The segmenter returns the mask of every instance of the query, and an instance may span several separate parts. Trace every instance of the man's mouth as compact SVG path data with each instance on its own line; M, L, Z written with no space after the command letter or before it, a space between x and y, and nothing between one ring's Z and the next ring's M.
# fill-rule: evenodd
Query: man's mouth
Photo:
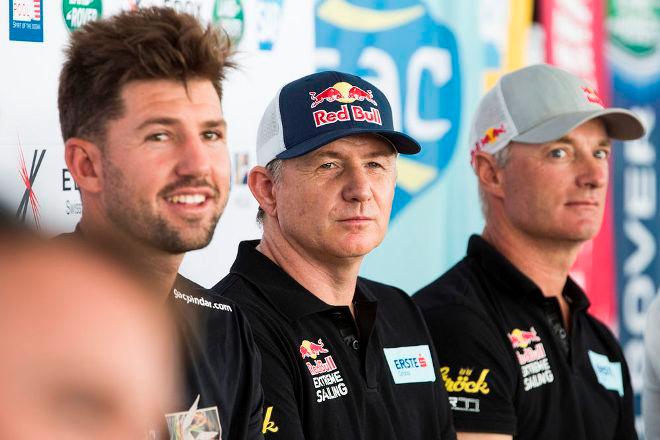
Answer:
M193 205L198 205L202 204L207 200L207 196L202 194L180 194L171 196L165 198L170 203L176 204Z

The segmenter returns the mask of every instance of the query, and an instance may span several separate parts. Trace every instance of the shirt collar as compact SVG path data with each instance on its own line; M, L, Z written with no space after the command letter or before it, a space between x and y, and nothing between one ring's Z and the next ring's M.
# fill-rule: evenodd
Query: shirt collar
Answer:
M338 307L326 303L307 290L274 262L256 249L260 240L252 240L240 242L236 260L232 266L230 272L241 276L257 288L263 297L268 302L290 321L295 321L304 316L313 314L332 309ZM376 302L375 297L358 277L355 302Z
M486 272L497 279L503 286L502 292L514 296L523 296L536 302L542 303L548 300L537 285L517 268L492 245L480 236L472 235L469 240L467 253L468 257L475 258ZM563 288L562 294L571 305L572 310L585 310L589 307L590 303L584 292L569 276Z

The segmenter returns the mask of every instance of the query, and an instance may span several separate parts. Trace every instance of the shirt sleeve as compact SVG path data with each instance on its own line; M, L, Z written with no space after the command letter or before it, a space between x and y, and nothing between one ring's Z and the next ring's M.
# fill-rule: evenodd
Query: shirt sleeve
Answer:
M305 438L298 408L296 388L294 384L294 370L286 361L286 352L283 347L278 348L278 342L264 331L257 331L255 337L262 356L262 385L264 393L264 406L262 432L266 440L304 440Z
M642 412L644 423L646 439L655 440L660 439L660 303L656 300L649 309L644 337L645 356L644 375L644 383L642 399Z
M245 379L244 385L240 388L246 391L241 394L243 399L249 399L249 401L238 405L237 407L250 409L246 440L263 440L262 425L263 392L261 383L262 367L261 356L251 329L247 323L243 314L239 313L239 318L244 337L246 348L245 352L248 353L245 364L246 374L242 375ZM244 415L236 415L239 417L244 417Z
M471 432L516 434L516 420L514 402L518 378L512 356L507 350L503 337L498 330L478 313L465 305L459 304L448 304L423 311L430 332L439 358L439 373L447 392L453 416L456 432Z

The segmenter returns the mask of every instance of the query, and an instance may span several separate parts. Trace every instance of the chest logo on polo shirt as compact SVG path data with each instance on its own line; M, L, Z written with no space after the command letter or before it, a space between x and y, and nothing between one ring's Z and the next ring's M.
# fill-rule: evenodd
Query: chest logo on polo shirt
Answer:
M400 384L426 382L434 382L436 378L430 350L428 345L419 345L383 349L393 379L396 384Z
M187 440L196 439L217 440L221 438L222 433L217 406L198 409L200 394L196 399L188 411L173 413L165 415L171 440Z
M529 391L554 381L554 377L542 340L533 326L528 330L523 330L516 328L507 334L515 353L517 359L521 367L521 371L523 378L524 390Z
M621 362L611 362L607 356L588 350L589 359L598 381L603 387L609 390L618 392L620 396L624 396L623 379L621 366Z
M320 403L347 395L348 389L338 368L333 357L325 347L325 345L320 338L315 342L308 340L303 340L299 348L299 352L303 360L308 358L313 360L314 363L306 360L305 365L311 376L316 390L316 402ZM321 355L325 355L321 360Z
M464 393L475 394L480 393L485 395L490 393L490 389L486 379L490 369L484 369L478 374L478 378L474 381L473 374L473 369L469 368L460 368L458 376L454 379L451 375L450 367L444 365L440 370L445 386L447 392L451 393L466 392Z

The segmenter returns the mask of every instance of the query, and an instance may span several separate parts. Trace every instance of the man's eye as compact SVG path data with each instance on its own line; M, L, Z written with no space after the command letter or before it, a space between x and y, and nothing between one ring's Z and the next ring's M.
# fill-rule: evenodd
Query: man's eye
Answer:
M202 134L203 138L206 140L210 141L214 141L222 139L224 137L222 133L218 131L207 131Z
M594 154L594 157L601 159L606 159L609 157L610 153L610 151L605 149L599 149L601 150L597 150Z
M366 165L370 168L383 168L383 167L380 163L376 162L370 162Z
M558 148L557 148L550 151L549 156L555 158L562 158L566 157L567 154L565 150Z
M331 169L336 167L335 163L329 162L321 165L320 166L321 169Z
M164 133L156 133L148 136L147 139L148 141L163 142L169 140L169 138L168 134Z

